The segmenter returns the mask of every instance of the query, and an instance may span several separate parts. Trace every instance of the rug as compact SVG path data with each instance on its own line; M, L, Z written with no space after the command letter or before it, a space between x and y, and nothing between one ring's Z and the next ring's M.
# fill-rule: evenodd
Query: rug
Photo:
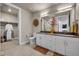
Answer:
M48 49L38 46L37 45L34 49L37 51L38 51L43 54L46 54L48 51Z

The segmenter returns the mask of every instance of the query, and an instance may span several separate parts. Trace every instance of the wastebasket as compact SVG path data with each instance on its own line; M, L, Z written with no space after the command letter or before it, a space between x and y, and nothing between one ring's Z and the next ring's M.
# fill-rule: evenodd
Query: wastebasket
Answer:
M33 49L36 45L36 38L35 37L31 37L29 38L30 44L30 45Z

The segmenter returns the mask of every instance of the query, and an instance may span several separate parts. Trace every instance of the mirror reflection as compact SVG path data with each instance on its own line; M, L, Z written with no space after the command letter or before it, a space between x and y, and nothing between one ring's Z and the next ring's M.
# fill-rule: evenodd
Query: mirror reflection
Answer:
M42 17L41 16L41 20L42 26L41 24L42 28L42 31L57 32L68 33L70 33L74 34L78 33L78 20L75 18L76 14L73 15L75 15L73 19L72 16L72 12L73 8L76 8L73 6L68 8L70 9L66 11L58 12L50 13L46 13L48 14L46 15ZM66 8L64 9L66 10ZM74 11L75 13L75 10Z

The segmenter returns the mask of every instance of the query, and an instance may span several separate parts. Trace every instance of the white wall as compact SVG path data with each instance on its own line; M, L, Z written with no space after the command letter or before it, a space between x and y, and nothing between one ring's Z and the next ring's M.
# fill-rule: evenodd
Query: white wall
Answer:
M35 13L34 13L32 17L32 24L34 19L38 19L39 23L40 24L36 27L32 26L33 30L33 34L35 32L40 32L41 30L41 20L40 13L39 12Z
M33 19L31 17L32 15L29 11L21 9L21 44L23 44L29 41L28 40L26 37L26 35L31 35L32 31L32 23L31 19Z

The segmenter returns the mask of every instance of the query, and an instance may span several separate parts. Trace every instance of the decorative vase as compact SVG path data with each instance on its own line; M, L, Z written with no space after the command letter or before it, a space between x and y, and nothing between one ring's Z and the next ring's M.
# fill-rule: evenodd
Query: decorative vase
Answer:
M52 25L51 32L52 33L56 32L55 31L55 25Z

